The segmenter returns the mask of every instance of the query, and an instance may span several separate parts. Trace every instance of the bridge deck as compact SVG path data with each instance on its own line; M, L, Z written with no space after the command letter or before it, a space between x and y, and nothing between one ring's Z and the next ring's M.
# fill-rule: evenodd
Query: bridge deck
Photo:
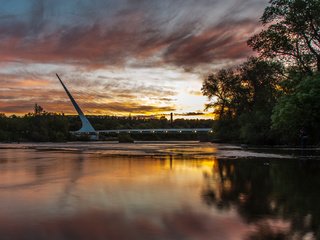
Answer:
M211 133L213 129L209 128L185 128L177 129L173 128L169 128L167 129L124 129L106 130L98 130L95 132L100 133L192 133L203 132L207 132Z
M125 129L103 130L95 130L89 121L85 116L77 103L69 91L60 78L58 74L56 74L56 75L67 94L78 114L80 118L82 125L81 129L77 131L73 131L72 133L77 134L88 133L86 134L113 133L180 133L187 132L192 133L203 132L207 132L211 133L213 129L209 128L183 128L179 129L175 128L161 129Z

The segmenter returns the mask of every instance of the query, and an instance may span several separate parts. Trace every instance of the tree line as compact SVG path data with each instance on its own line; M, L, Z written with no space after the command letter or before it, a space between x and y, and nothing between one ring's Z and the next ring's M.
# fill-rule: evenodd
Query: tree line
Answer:
M89 140L84 136L79 139L69 132L81 129L81 122L78 116L73 116L55 113L46 112L40 105L35 104L33 113L29 113L23 116L17 116L13 115L9 116L0 113L0 142L16 142L33 141L38 142L51 141L56 142L78 140ZM131 129L136 128L140 129L155 128L211 128L213 124L213 120L197 119L176 119L172 122L164 117L156 118L127 117L107 116L89 116L88 119L96 130L121 129ZM163 135L152 134L146 135L136 134L133 139L142 140L166 140L189 139L193 139L197 137L195 134L171 134ZM117 139L118 135L113 135L110 139Z
M248 58L246 62L238 66L222 69L207 76L204 80L202 90L203 94L209 98L210 102L206 107L213 110L217 120L214 125L214 130L218 138L225 141L239 141L257 144L297 144L303 135L308 138L308 143L316 144L320 142L320 17L320 0L271 0L266 8L260 20L263 26L263 30L249 39L247 43L259 55Z

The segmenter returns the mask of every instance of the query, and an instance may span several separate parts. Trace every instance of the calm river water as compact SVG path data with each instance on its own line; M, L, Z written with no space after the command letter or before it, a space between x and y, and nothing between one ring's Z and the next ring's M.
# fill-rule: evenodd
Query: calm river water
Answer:
M232 146L196 143L144 143L127 145L99 143L68 143L64 144L50 144L0 145L0 239L149 239L215 239L219 240L258 239L320 239L320 162L315 158L298 158L294 153L290 155L290 150L275 154L265 151L250 151Z

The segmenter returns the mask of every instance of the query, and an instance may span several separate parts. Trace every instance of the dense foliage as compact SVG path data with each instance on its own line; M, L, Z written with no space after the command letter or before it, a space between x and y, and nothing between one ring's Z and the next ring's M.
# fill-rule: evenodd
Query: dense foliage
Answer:
M274 105L280 93L277 87L281 78L283 70L281 64L268 61L263 61L257 58L250 58L248 61L238 67L227 70L223 69L214 74L209 75L205 80L203 84L203 93L213 100L213 104L208 104L208 108L213 107L219 121L215 124L215 131L217 138L221 138L227 140L241 139L256 143L263 143L268 141L271 124L270 116Z
M272 124L273 128L277 130L283 137L285 141L296 138L296 130L302 127L308 129L310 142L318 143L320 139L320 77L318 74L313 76L307 77L296 86L293 92L289 94L283 95L275 107L273 112L272 119Z
M223 140L231 140L252 143L279 143L292 144L299 143L299 133L303 128L308 136L308 143L319 144L320 129L319 124L320 109L319 105L320 87L320 18L318 13L320 9L320 0L271 0L260 20L266 28L249 39L248 45L258 52L260 56L253 58L249 58L246 62L239 66L227 69L222 69L208 76L204 81L202 91L211 101L207 107L213 108L217 120L214 126L217 137Z

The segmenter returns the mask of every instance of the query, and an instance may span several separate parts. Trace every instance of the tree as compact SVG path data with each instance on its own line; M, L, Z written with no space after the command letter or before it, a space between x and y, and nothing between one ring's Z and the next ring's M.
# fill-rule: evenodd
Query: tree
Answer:
M259 52L262 57L273 58L277 58L282 60L288 64L297 66L301 70L306 73L311 74L313 70L320 71L320 0L271 0L270 5L266 8L262 17L261 16L261 21L267 28L248 40L248 45Z
M204 81L202 88L202 93L214 102L207 104L207 108L213 108L219 119L223 118L225 115L230 116L238 115L244 111L252 111L254 107L259 107L263 108L270 105L273 106L279 94L277 90L282 79L284 69L281 63L278 62L262 60L258 58L251 57L246 62L239 66L231 69L223 69L214 74L210 74Z
M37 115L41 115L44 111L44 110L41 106L36 103L34 106L34 114Z
M279 132L283 136L285 136L285 141L294 142L297 138L300 129L303 127L307 129L309 134L310 138L309 142L315 142L319 141L320 129L319 123L320 121L320 75L318 74L314 76L310 76L306 78L297 85L292 93L283 96L275 107L273 111L272 120L272 127Z
M223 69L214 74L209 75L204 81L202 89L204 95L214 102L207 105L207 108L213 108L217 116L218 121L215 125L214 129L218 136L225 138L228 135L234 139L239 138L248 142L252 142L261 141L258 139L266 140L271 126L271 116L272 110L279 96L278 88L283 75L283 66L279 63L271 61L267 61L252 57L241 65L232 69Z
M248 61L241 65L240 68L242 83L247 89L247 106L243 107L244 111L243 110L239 116L239 136L241 140L250 143L273 143L272 138L273 134L271 130L271 118L272 110L276 103L280 95L279 86L283 78L283 67L280 63L271 61L263 61L257 58L249 58Z
M236 98L242 90L241 84L240 83L240 79L235 69L223 69L214 74L210 74L204 81L202 89L203 94L209 98L209 100L213 100L213 102L206 105L206 109L213 108L215 113L218 117L218 119L227 118L231 118L236 114L237 108L236 104L237 100Z

